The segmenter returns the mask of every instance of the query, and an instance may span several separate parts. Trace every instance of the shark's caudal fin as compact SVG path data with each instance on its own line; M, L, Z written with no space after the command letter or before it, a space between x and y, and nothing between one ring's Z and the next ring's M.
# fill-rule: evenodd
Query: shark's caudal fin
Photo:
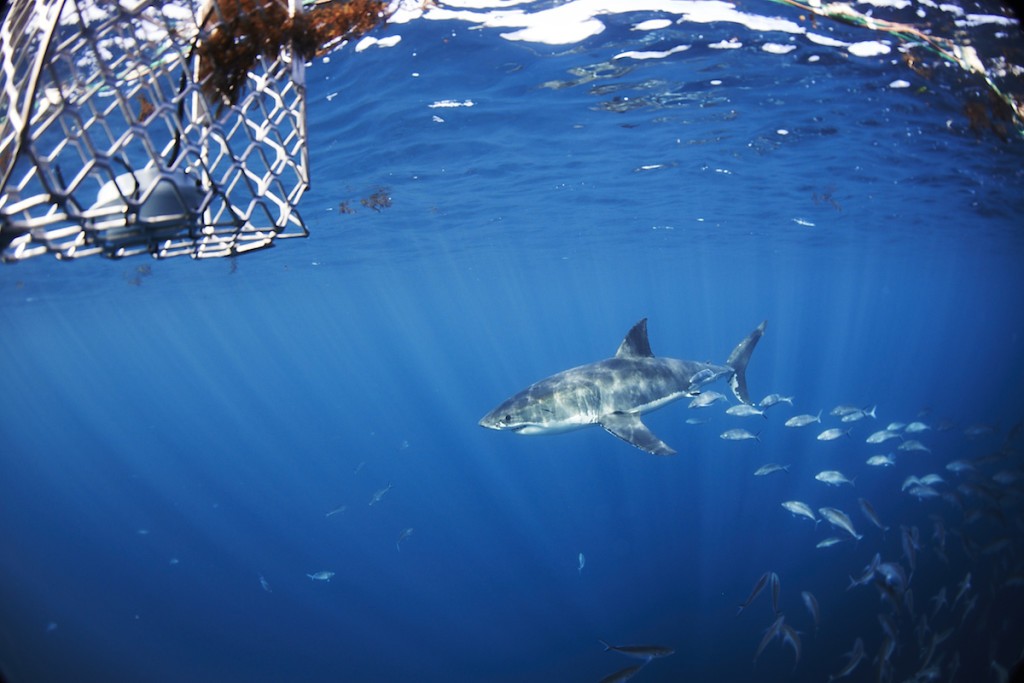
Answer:
M759 326L737 345L728 358L727 365L733 369L733 375L730 379L730 385L736 398L746 404L751 403L747 389L745 371L751 355L754 349L764 332L767 321L763 321Z

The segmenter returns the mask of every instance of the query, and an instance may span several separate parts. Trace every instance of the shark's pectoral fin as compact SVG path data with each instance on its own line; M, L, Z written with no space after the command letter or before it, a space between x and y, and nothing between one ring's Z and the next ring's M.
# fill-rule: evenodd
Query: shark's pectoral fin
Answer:
M671 448L655 436L642 422L638 414L622 413L612 413L601 417L600 424L604 429L615 436L640 449L656 455L673 455L677 452Z

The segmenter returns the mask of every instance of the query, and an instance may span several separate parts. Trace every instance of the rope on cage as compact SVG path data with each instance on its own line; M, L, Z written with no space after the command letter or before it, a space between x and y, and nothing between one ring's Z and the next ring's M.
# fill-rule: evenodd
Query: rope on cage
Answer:
M1018 133L1024 136L1024 102L1003 91L993 79L973 47L958 45L949 39L928 34L915 25L876 18L861 12L846 3L835 3L821 4L796 0L771 0L776 3L789 5L815 15L890 34L902 43L912 47L920 46L967 71L981 76L992 94L1008 108L1012 114Z

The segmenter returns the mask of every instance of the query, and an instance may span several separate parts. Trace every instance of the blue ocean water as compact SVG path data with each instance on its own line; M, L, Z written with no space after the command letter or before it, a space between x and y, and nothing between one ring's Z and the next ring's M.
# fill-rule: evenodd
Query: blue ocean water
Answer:
M858 638L867 654L848 680L996 680L1021 657L1024 607L1021 436L1024 333L1024 143L1014 129L975 125L964 106L991 101L981 79L935 57L930 77L907 67L892 35L818 18L816 30L844 44L888 40L891 53L864 57L798 36L721 21L636 29L670 10L601 13L603 32L566 44L506 39L507 29L453 17L392 24L374 35L402 37L393 47L345 48L307 68L313 185L300 206L312 236L230 260L32 260L0 269L0 322L4 336L0 468L0 664L10 681L593 681L640 662L599 644L671 646L675 654L646 663L636 681L825 680L843 670ZM611 356L630 327L645 317L656 355L720 363L762 319L769 322L746 373L755 400L774 391L794 398L759 417L730 417L722 404L690 410L685 399L643 417L678 456L648 456L595 426L556 436L522 436L483 430L476 421L503 399L548 374ZM847 512L861 538L792 515L779 505L792 499ZM1019 27L980 25L973 36L978 49L1021 56ZM811 25L798 8L761 1L741 4L745 13ZM880 578L849 588L876 556L906 573L906 586ZM894 421L930 428L877 446L864 440ZM799 637L799 652L781 636L754 655L778 613ZM758 578L773 571L780 581L777 606L767 590L736 615ZM942 476L920 500L901 488L908 476ZM875 412L848 424L829 412L842 403ZM887 660L880 613L897 625L897 647ZM666 51L681 44L690 48L656 59L614 58L627 51ZM789 429L786 418L822 410L821 424ZM855 484L829 487L813 475L834 468ZM719 434L742 426L760 439L732 443ZM857 499L869 499L888 532L871 525ZM817 628L800 595L805 590L821 604ZM867 457L892 452L893 467L869 467ZM790 470L755 478L756 468L774 461ZM815 438L830 426L851 431L833 442ZM377 192L392 200L375 210L360 202ZM968 459L975 469L957 475L946 464ZM931 452L896 450L915 437ZM797 46L783 55L763 48L767 43Z

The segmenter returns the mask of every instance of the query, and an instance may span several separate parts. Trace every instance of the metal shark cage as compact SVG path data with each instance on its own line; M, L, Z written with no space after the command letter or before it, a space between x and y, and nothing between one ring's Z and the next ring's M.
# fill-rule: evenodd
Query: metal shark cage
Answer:
M296 207L309 182L303 58L294 58L289 45L252 55L225 90L221 81L244 40L230 34L238 26L248 26L253 40L263 26L303 12L301 0L12 0L0 30L0 258L15 262L48 253L65 260L97 255L115 258L144 253L160 258L189 254L195 258L226 256L270 246L278 239L309 235ZM220 45L220 62L212 57L212 45Z

